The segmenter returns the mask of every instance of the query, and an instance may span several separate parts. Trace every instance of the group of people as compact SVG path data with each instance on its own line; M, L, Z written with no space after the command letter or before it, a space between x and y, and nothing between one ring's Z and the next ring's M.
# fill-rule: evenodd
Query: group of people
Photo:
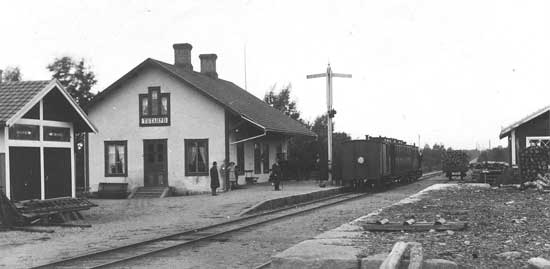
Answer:
M238 172L234 162L230 162L226 167L225 160L218 172L217 162L214 161L210 169L210 173L211 181L210 185L212 192L212 196L217 196L216 191L220 186L220 176L221 180L225 180L227 175L229 182L229 189L238 186ZM273 184L275 192L280 190L280 183L282 176L282 172L281 168L279 164L279 159L277 159L275 163L272 166L272 167L269 179Z
M237 170L234 162L230 162L229 164L225 165L225 161L222 165L219 172L218 171L217 162L214 161L210 170L211 184L212 195L216 197L216 189L220 187L220 177L223 182L227 176L228 177L229 183L229 190L238 185L237 181L238 177Z

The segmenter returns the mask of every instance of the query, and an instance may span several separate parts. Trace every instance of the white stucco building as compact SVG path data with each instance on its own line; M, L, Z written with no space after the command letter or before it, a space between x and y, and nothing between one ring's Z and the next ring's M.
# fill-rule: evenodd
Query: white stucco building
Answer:
M200 54L201 72L194 71L191 62L191 44L174 44L175 64L170 64L148 58L99 94L86 109L91 120L101 132L89 135L89 187L92 192L97 191L99 183L128 183L129 190L138 187L170 187L178 193L209 191L210 187L209 169L215 160L220 165L225 160L235 162L241 172L239 183L244 182L244 174L257 177L259 181L267 181L270 167L275 161L278 154L283 158L287 150L287 140L294 135L316 136L302 125L231 82L219 79L216 70L216 54Z

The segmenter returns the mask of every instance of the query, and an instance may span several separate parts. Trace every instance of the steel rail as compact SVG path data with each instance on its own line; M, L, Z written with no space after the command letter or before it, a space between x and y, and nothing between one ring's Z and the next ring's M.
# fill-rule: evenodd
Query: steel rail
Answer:
M95 266L87 268L102 268L106 267L151 255L161 252L176 248L181 247L213 238L218 237L222 235L231 233L257 226L267 223L282 219L316 210L322 208L364 197L372 193L364 193L362 194L349 194L353 196L352 197L325 204L286 214L270 218L235 228L208 235L166 247L154 250L144 253L108 262Z
M362 194L350 193L346 193L315 200L264 212L227 221L211 225L188 230L151 239L131 244L90 253L77 256L38 266L31 268L55 268L73 262L80 260L85 261L91 261L96 256L114 254L118 251L121 251L146 245L169 240L180 236L196 234L201 231L230 225L282 212L313 204L320 203L348 196L352 196L351 197L324 204L285 214L227 230L211 234L186 241L139 254L111 260L100 264L84 268L101 268L125 262L183 246L188 245L230 233L289 217L310 212L319 209L361 198L371 194L371 192ZM433 176L438 173L431 173L423 176L418 180L423 179ZM271 262L261 265L266 266Z
M226 225L234 224L255 218L301 207L316 203L338 198L347 195L351 195L348 193L344 193L310 201L277 209L237 218L232 220L222 222L211 225L200 227L179 232L139 242L90 253L87 253L73 257L30 268L51 268L69 262L101 255L134 247L170 239L170 238L185 235L196 233L208 229L210 229Z
M271 267L271 265L272 261L270 260L266 262L263 262L265 263L259 265L254 268L256 269L266 269ZM419 180L422 179L424 179L441 174L441 171L435 171L423 175Z

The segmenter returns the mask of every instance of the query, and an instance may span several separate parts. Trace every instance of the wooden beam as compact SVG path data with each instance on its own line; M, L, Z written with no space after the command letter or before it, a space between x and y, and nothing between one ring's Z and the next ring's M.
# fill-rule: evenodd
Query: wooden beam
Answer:
M408 269L422 269L423 261L423 251L422 244L421 244L417 242L409 242L410 249L409 260L409 264Z
M390 253L379 268L382 269L397 269L407 248L408 244L402 241L397 241L394 245L391 252Z
M315 78L326 77L327 75L326 73L323 73L319 74L307 75L306 78L309 79Z
M352 78L352 75L350 74L346 74L332 73L332 76L335 77L348 78Z
M363 229L367 231L378 232L396 232L400 231L413 232L422 232L432 230L440 231L453 230L463 230L467 228L467 222L448 222L444 224L436 225L433 223L425 223L416 223L412 225L404 225L401 223L390 223L382 225L376 224L364 224Z

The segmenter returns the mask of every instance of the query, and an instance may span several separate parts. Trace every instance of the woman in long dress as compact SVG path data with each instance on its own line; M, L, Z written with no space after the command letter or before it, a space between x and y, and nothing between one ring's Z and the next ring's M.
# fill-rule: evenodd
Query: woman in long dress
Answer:
M229 169L228 173L230 190L234 187L232 186L236 186L236 179L235 168L235 164L234 162L230 162L229 165Z

